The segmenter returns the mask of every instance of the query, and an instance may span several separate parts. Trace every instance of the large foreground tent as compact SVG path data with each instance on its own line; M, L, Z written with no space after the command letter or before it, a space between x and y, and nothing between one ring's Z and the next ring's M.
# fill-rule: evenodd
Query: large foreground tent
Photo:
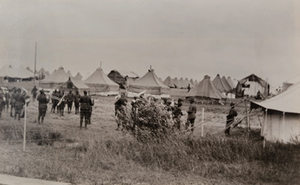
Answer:
M51 75L40 81L40 87L48 89L53 89L58 88L68 80L69 78L68 74L65 72L63 67L60 67L51 74Z
M258 91L260 91L266 98L269 94L269 84L264 80L254 74L252 74L240 80L239 81L239 82L241 86L244 91L244 95L252 96L256 96Z
M186 94L186 97L196 97L212 99L225 99L226 97L221 93L219 91L214 85L210 79L210 78L207 74L202 81L198 83L199 84L192 89Z
M251 102L251 108L262 108L262 111L264 111L264 119L262 127L261 134L267 141L271 141L275 142L277 141L285 143L297 141L298 143L300 140L300 97L299 99L300 91L300 82L289 88L284 92L276 96L264 101L260 102Z
M88 78L84 80L85 84L90 87L90 93L92 94L107 95L118 94L119 89L119 85L111 80L103 71L100 66L99 68L95 70L95 72L91 74Z
M138 93L145 91L145 94L156 95L163 95L169 96L170 94L170 88L162 82L159 79L156 74L155 74L153 69L150 69L143 77L137 80L130 84L128 90L129 92Z
M65 92L72 91L74 93L76 91L77 91L81 94L83 94L83 91L89 91L89 86L86 85L81 79L73 77L69 77L68 81L67 81L63 84L61 85L59 89L61 89L65 91Z

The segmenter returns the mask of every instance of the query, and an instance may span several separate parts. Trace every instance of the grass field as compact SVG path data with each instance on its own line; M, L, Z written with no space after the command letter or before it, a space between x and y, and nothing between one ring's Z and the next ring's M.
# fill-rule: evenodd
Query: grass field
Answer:
M79 129L79 115L75 115L73 110L71 114L65 113L63 117L49 111L51 105L49 105L47 114L43 124L37 124L37 102L31 102L28 107L27 128L27 140L26 151L22 152L23 126L24 120L18 121L10 117L8 112L3 112L3 116L0 121L0 173L49 180L68 182L75 184L221 184L299 184L299 171L300 167L298 155L300 151L299 145L285 145L277 143L267 143L264 149L259 134L259 130L254 129L248 134L244 128L233 128L231 137L225 137L223 132L228 105L206 104L197 104L198 110L194 134L187 132L173 135L161 141L151 140L140 142L128 132L116 130L117 126L114 116L114 97L96 97L92 118L92 124L88 125L88 129ZM201 108L205 108L205 114L204 137L201 137ZM245 108L243 102L237 105L238 113L242 114ZM251 123L259 125L259 118L253 118ZM183 109L186 110L188 105L184 103ZM182 122L187 118L183 115Z

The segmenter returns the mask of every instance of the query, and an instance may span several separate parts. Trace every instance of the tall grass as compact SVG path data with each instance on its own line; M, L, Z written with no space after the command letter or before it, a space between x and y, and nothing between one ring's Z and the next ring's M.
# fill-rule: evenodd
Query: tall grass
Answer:
M204 178L215 179L220 179L227 184L235 183L238 184L258 184L263 183L296 184L296 177L299 177L299 161L296 160L300 150L300 146L290 144L268 143L264 149L261 142L243 138L239 138L227 139L209 136L205 138L195 138L178 134L168 134L162 138L145 137L148 140L139 141L134 137L125 133L124 137L113 137L105 139L95 133L85 132L76 139L66 138L67 134L54 130L49 127L41 128L28 127L28 134L29 138L36 141L40 140L44 142L33 142L40 146L28 145L36 149L15 158L5 166L0 167L0 172L43 179L70 182L76 184L84 183L91 184L103 184L104 182L123 183L132 184L142 182L153 184L166 184L172 182L171 178L155 180L162 173L166 176L171 176L182 183L190 178L199 176ZM22 140L22 131L21 127L9 125L1 125L1 132L3 139L11 143ZM48 139L53 141L47 144Z

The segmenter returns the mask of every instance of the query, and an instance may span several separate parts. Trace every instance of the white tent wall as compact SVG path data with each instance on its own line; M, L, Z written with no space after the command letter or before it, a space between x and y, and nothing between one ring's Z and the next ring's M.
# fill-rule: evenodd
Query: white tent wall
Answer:
M278 142L288 143L296 141L300 141L300 116L299 114L295 114L285 113L278 111L272 111L270 110L265 113L263 126L261 132L261 134L267 141Z
M264 87L257 82L252 81L248 81L245 83L250 85L250 87L248 88L241 88L246 90L245 91L244 94L250 96L256 96L258 91L259 91L263 94L266 94L264 93L265 91L265 87Z

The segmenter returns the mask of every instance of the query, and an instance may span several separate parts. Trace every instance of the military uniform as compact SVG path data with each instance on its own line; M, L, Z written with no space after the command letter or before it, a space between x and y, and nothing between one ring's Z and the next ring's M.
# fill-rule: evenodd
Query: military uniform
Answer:
M57 109L57 105L59 101L59 99L58 101L59 95L58 93L55 89L54 92L52 94L51 103L52 101L52 106L51 110L54 114L55 112L56 107Z
M187 112L188 114L186 125L186 131L189 127L189 124L191 124L191 130L193 133L194 129L194 124L196 117L197 107L193 104L194 102L194 100L191 100L191 103Z
M0 119L1 117L3 108L4 110L5 108L5 99L4 95L2 91L0 91Z
M37 100L39 103L39 107L38 122L39 124L42 123L43 123L45 115L46 115L47 108L47 104L49 101L44 93L45 92L41 92L41 93L42 94L38 95ZM41 122L40 121L41 118Z
M182 104L180 103L174 108L173 113L174 127L178 129L179 131L180 129L180 119L183 114L181 108Z
M90 97L86 95L88 94L85 92L84 96L81 96L79 101L80 105L80 128L82 128L83 118L85 118L85 128L87 128L87 124L89 123L89 116L90 106L92 106L92 101Z
M74 96L75 111L75 114L78 114L79 112L79 105L80 97L81 97L79 93L78 94L78 90Z
M23 108L23 107L25 104L25 99L23 95L22 96L19 90L15 95L14 100L15 98L15 106L14 104L15 112L15 120L18 116L18 120L20 120L21 115Z
M232 103L230 104L231 108L227 116L226 117L226 122L225 135L228 136L230 135L230 126L234 121L234 117L237 116L237 112L234 107L234 104Z
M72 105L74 100L74 96L72 92L71 91L66 95L66 99L68 108L68 113L70 113L72 108Z
M126 124L126 115L125 108L127 104L127 100L125 96L123 94L115 103L115 116L119 117L118 118L118 129L120 126L122 122L123 128Z

